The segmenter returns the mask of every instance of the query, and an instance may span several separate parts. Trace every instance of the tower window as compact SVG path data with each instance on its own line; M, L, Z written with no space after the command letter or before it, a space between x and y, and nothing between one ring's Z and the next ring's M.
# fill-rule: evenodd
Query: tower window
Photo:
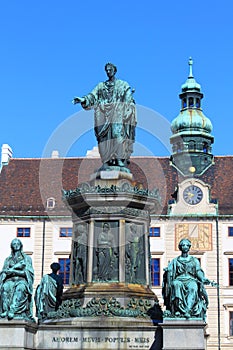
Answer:
M185 97L182 101L182 107L185 108L187 107L187 102Z
M194 101L193 97L190 97L189 100L189 107L194 107Z
M182 150L182 144L181 143L177 143L177 153L182 152L183 148Z
M208 153L208 143L207 142L203 142L203 151L204 153Z
M196 98L196 107L199 108L200 108L200 99L198 98Z
M189 141L188 146L188 150L192 150L193 152L196 148L196 145L194 141Z

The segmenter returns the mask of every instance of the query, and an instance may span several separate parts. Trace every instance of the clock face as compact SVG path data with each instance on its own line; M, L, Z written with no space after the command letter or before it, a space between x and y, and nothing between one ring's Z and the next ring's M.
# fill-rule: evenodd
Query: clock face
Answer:
M194 185L190 185L185 189L183 193L183 197L186 203L193 205L197 204L201 201L203 197L203 193L201 189L198 187Z

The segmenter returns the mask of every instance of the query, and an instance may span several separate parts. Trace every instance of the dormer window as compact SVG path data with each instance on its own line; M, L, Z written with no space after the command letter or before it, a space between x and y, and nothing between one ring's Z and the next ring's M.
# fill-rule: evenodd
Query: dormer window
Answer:
M47 209L54 209L55 205L55 199L52 197L51 197L47 199L47 201L46 205Z

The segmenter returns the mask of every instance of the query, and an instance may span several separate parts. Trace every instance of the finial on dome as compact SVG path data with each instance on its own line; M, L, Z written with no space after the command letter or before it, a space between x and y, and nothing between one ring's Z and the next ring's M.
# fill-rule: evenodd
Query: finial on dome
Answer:
M193 78L193 72L192 71L193 61L191 56L189 59L188 65L189 63L189 78Z

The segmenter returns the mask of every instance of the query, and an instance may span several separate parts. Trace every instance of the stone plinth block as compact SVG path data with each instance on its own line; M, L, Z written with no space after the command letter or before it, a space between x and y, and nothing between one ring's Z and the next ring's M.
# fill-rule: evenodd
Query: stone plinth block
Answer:
M111 184L115 184L119 183L119 180L127 180L131 181L133 179L133 175L131 173L123 172L122 172L118 170L114 170L112 171L100 171L90 176L90 180L92 181L94 180L93 184L94 183L96 185L100 184L101 185L106 184L104 185L108 185L111 180Z
M36 349L40 350L44 349L48 350L53 349L64 349L69 350L73 349L92 350L126 350L130 349L139 350L149 350L154 341L156 327L149 321L141 319L136 321L129 318L111 318L98 317L94 318L80 318L66 319L54 321L46 321L42 324L39 327L36 340Z
M205 333L206 323L201 320L183 320L165 319L161 326L163 330L163 350L206 350L206 344Z
M34 323L28 323L27 321L15 320L9 321L0 321L0 350L10 350L15 349L19 350L30 349L36 349L34 341L35 339L34 337L36 333L38 326Z

